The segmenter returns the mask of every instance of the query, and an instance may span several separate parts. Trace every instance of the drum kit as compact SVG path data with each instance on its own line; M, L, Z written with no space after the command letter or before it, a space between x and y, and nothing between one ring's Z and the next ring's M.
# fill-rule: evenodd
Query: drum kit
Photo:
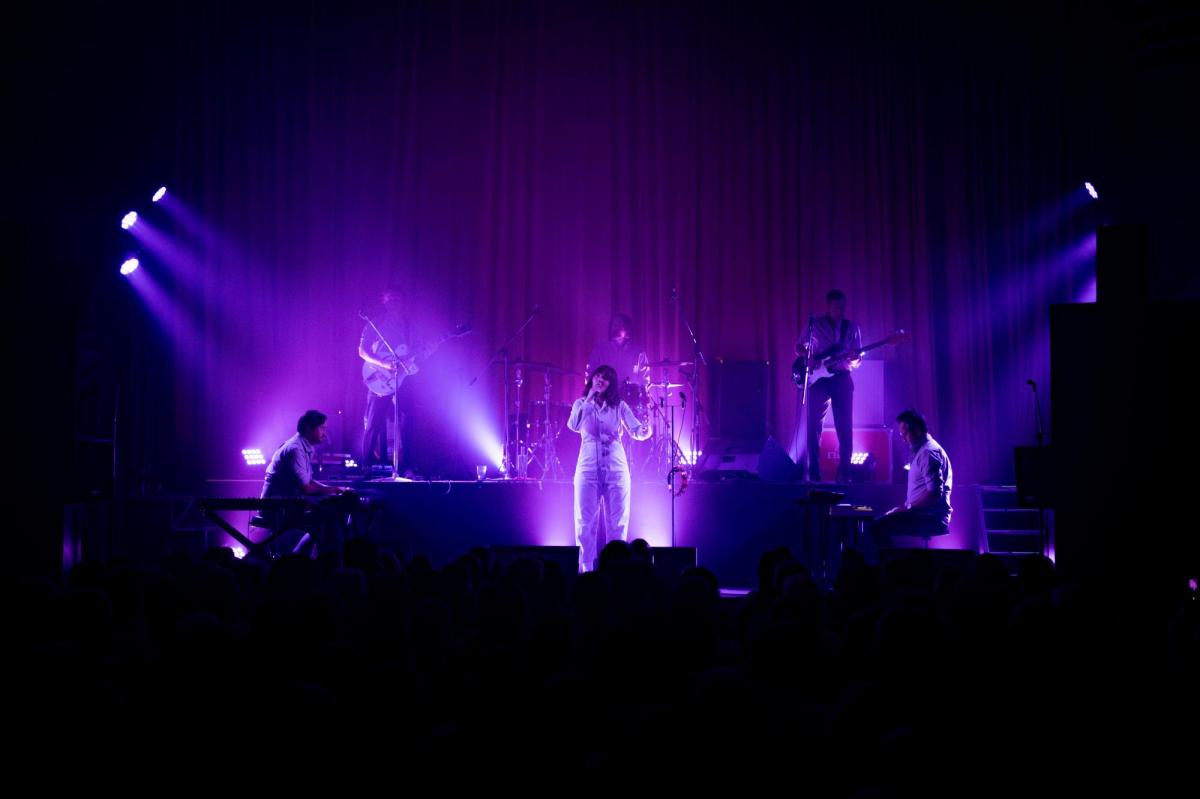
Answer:
M570 437L561 441L572 404L552 400L553 376L582 377L582 372L556 366L549 363L517 359L509 362L515 394L516 414L510 418L510 457L515 479L570 479L574 473L573 464L563 464L558 455L558 449L571 450L578 445ZM683 375L695 365L688 361L663 360L640 364L639 372L641 383L626 381L620 388L621 396L642 423L650 426L652 436L644 442L626 441L626 450L633 479L650 481L664 479L674 467L686 460L678 438L691 402L690 391ZM540 399L533 397L537 374L542 375Z
M510 422L516 427L510 431L509 442L515 453L510 453L509 463L513 464L516 478L563 479L570 476L565 470L557 454L556 443L561 432L565 429L571 405L552 401L552 375L581 376L580 372L555 366L549 363L517 359L509 363L513 378L517 412ZM542 398L523 405L523 389L530 373L540 373L542 377ZM537 471L530 475L530 466Z
M626 384L626 401L642 421L650 425L652 435L646 442L633 442L629 449L631 472L635 478L650 481L664 480L675 466L687 460L678 442L689 403L689 384L682 375L693 368L694 362L669 360L644 364L641 371L644 376L643 385Z

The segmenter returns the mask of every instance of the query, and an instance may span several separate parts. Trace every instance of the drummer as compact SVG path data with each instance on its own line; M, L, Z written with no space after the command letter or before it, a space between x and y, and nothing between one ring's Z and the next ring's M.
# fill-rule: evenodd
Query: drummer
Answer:
M623 313L615 313L609 321L608 330L609 338L593 347L588 360L586 374L591 374L594 369L601 365L610 365L616 371L620 395L631 407L644 406L646 401L646 385L649 379L648 359L642 345L634 340L631 316Z

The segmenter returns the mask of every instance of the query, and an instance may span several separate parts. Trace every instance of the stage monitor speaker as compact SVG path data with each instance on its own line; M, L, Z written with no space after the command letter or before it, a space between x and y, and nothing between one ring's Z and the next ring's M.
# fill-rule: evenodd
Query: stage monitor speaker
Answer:
M659 579L668 584L672 584L677 581L684 570L697 565L697 547L651 547L651 554L656 575Z
M694 470L697 480L709 482L718 482L743 479L758 479L757 472L759 458L761 454L761 445L751 440L734 440L718 438L713 438L706 442L698 467Z
M757 467L757 473L764 482L775 483L788 483L796 481L800 477L798 467L778 441L772 437L768 437L759 456Z
M780 444L772 437L768 437L760 447L753 440L735 440L713 439L707 444L696 473L698 480L712 482L741 479L752 479L775 483L786 483L795 481L799 476L797 467Z

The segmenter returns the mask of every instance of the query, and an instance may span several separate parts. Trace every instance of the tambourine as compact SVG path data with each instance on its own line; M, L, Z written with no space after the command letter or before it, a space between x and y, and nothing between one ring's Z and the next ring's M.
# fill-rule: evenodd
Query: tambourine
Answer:
M672 480L667 484L670 491L674 485L673 494L674 497L679 497L685 492L688 486L689 474L687 468L681 465L676 465L671 471Z

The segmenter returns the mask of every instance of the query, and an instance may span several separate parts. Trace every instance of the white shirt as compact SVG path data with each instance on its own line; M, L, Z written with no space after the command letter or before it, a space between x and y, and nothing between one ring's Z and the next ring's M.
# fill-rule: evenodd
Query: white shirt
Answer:
M567 423L568 429L581 434L582 440L576 471L601 471L628 472L628 465L621 437L626 433L636 440L646 440L650 435L650 426L642 424L627 403L621 401L617 407L602 406L581 396L574 403Z
M303 486L313 481L313 470L312 461L315 447L305 438L297 432L275 451L267 468L265 482L261 494L262 498L275 497L292 497L303 496Z
M946 452L931 436L927 436L926 440L914 453L908 471L906 508L927 492L934 494L937 499L935 503L919 508L918 511L941 519L944 523L949 524L952 509L950 503L953 476L950 460Z

